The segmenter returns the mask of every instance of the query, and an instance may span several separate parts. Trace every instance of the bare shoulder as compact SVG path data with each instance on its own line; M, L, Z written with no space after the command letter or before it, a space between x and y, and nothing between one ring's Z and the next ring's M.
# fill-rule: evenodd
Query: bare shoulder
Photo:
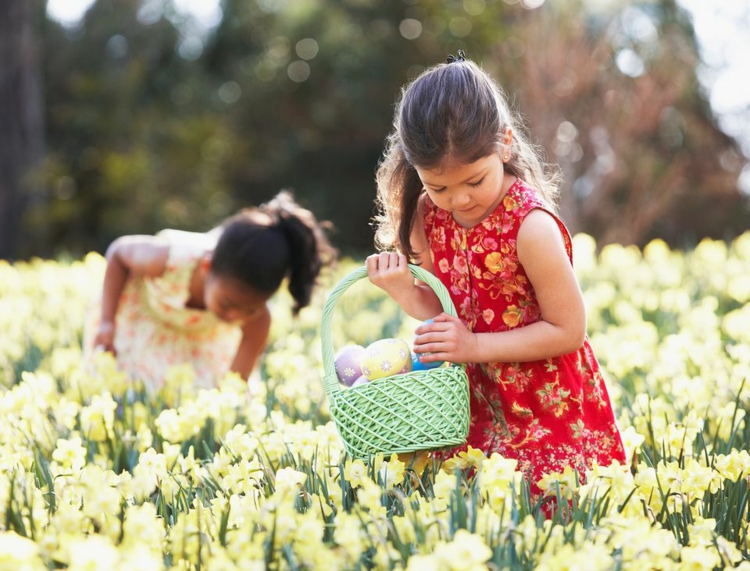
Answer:
M534 257L539 253L544 253L548 255L561 254L567 260L564 239L557 222L551 214L541 209L534 209L525 217L518 231L517 246L519 258L523 264L525 258Z
M169 244L164 238L148 235L130 235L120 237L113 242L108 249L107 254L108 259L116 258L134 274L155 277L162 275L166 269L170 249Z
M270 310L267 304L262 306L256 315L251 318L244 321L241 326L244 335L259 335L266 336L271 326L272 318Z

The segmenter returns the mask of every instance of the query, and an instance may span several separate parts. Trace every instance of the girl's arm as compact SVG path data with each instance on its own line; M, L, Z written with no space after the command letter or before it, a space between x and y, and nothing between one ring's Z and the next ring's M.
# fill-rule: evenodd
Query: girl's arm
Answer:
M106 253L107 265L103 282L100 326L94 340L94 346L101 346L106 350L114 352L115 318L121 294L128 278L132 275L150 276L155 277L162 275L165 271L169 250L168 244L163 240L154 236L138 235L120 237L111 244Z
M565 249L564 241L557 223L548 213L538 209L531 211L524 220L518 233L517 248L519 259L535 291L541 314L540 320L530 325L503 332L473 334L458 319L442 314L435 318L435 323L421 326L416 330L415 353L429 352L433 354L422 357L423 362L447 360L453 362L519 362L549 358L569 353L579 348L584 341L586 330L585 307L580 289Z
M243 324L242 329L242 337L238 349L231 367L232 371L238 373L245 382L253 370L265 346L267 341L271 323L271 313L266 305L257 317Z
M424 320L437 316L442 310L442 306L437 296L430 286L423 282L414 279L408 267L408 262L405 255L401 254L383 252L369 256L366 261L368 276L371 282L388 293L408 315L420 320ZM423 226L420 222L423 218L422 203L420 199L417 215L417 221L411 234L411 243L413 250L417 253L421 268L434 274L434 270L429 251L429 246Z

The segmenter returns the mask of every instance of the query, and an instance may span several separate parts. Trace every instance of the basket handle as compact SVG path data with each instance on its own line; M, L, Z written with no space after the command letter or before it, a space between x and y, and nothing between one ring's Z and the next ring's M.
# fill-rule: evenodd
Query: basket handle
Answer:
M329 295L323 308L321 330L321 339L324 374L323 382L326 393L329 397L333 394L342 390L335 371L334 356L331 328L332 314L336 303L343 293L352 285L361 279L367 277L367 268L363 266L354 270L342 279ZM445 313L455 317L457 316L455 308L448 291L439 279L431 273L410 263L409 268L414 277L426 283L431 287L438 297Z

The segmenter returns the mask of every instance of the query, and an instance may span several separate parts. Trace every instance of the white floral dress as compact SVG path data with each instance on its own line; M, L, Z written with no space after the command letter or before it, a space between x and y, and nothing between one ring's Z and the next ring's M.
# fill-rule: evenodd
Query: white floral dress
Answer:
M189 289L192 274L204 252L215 245L217 235L210 233L197 233L166 229L157 234L169 241L170 247L167 266L163 275L158 277L130 277L121 295L116 316L115 346L118 367L129 374L132 380L141 380L150 391L155 391L164 385L166 374L170 367L190 363L194 369L196 386L200 388L214 388L230 368L242 336L239 326L222 322L212 312L185 307L190 296ZM88 307L84 333L84 359L90 362L94 352L93 341L99 326L101 311L101 299L97 299Z

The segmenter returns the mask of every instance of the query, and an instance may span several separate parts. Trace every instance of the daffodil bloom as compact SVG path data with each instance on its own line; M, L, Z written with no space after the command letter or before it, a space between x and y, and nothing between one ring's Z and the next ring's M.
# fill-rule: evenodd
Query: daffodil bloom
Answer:
M38 545L30 539L19 535L13 531L2 531L0 534L0 561L2 561L2 567L9 570L14 569L42 570L46 568L40 556Z
M53 460L57 462L64 468L68 468L75 472L79 471L86 464L86 450L82 445L81 437L77 435L73 435L70 439L58 439L56 448L52 455Z
M458 529L451 542L439 542L435 549L435 555L439 559L442 568L459 571L477 571L486 569L486 563L492 556L492 551L480 537L463 529Z
M561 499L571 499L578 487L578 478L575 472L570 466L565 466L563 473L553 473L545 474L537 484L539 488L543 491L545 496L557 496L558 488Z
M367 478L367 469L363 461L359 459L353 460L350 459L345 462L344 471L344 477L352 488L356 488L362 485L363 481Z
M390 489L404 481L405 465L402 461L399 460L397 455L394 452L388 462L383 462L379 471L380 476L385 485L386 489Z
M282 495L290 493L298 493L300 489L307 479L307 475L290 467L286 467L277 471L275 479L275 486L278 493Z
M0 265L0 519L8 529L0 533L0 569L165 569L165 561L177 569L265 569L268 565L338 570L362 567L405 569L486 569L496 555L513 550L529 569L750 569L742 554L748 549L748 525L731 500L745 493L750 464L746 435L750 340L750 231L728 245L708 240L693 252L678 252L657 239L640 252L634 247L606 246L600 256L591 237L575 236L576 270L582 280L593 344L609 380L629 464L591 465L580 488L571 470L545 475L541 483L548 495L560 494L581 510L570 523L536 519L523 496L517 460L470 448L448 460L439 473L404 482L409 465L397 456L379 454L368 461L348 459L334 423L320 382L319 327L324 295L294 321L285 312L292 302L285 291L274 298L274 323L259 384L248 394L244 382L229 374L212 390L197 391L188 365L171 370L160 395L147 395L117 370L111 355L100 354L94 370L82 371L79 341L84 306L104 268L100 255L70 264L40 261ZM367 288L360 298L341 300L351 318L334 324L334 338L366 344L388 324L389 334L408 339L416 325L375 288ZM34 355L41 356L33 371L23 370ZM342 273L357 266L347 260Z

